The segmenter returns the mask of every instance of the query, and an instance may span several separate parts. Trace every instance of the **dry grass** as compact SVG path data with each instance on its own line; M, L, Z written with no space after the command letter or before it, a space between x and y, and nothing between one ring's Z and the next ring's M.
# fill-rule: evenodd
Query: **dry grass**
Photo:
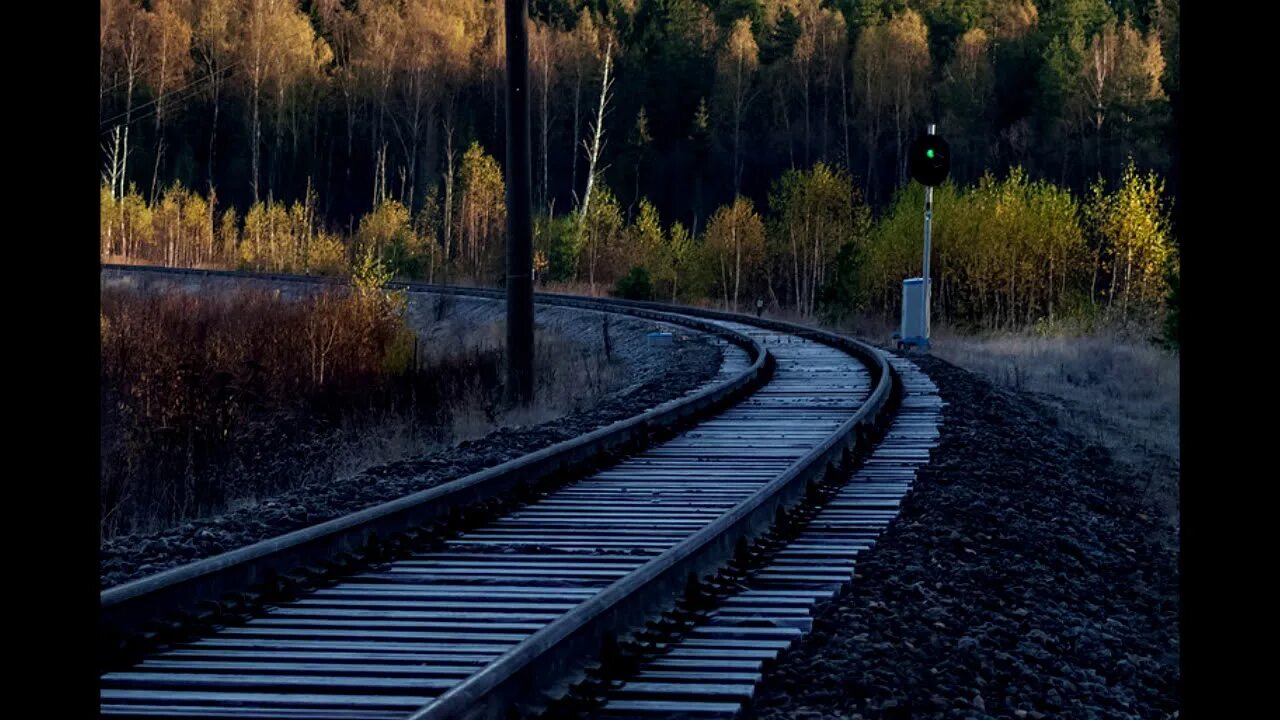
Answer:
M551 281L535 285L535 292L576 295L587 297L595 297L606 298L610 297L610 291L613 290L613 285L599 282L595 285L594 292L589 282L561 281Z
M1104 335L1076 337L1043 337L1028 335L961 336L940 327L933 335L933 354L986 377L999 386L1030 392L1058 413L1059 421L1067 428L1109 449L1115 458L1142 470L1147 476L1146 492L1176 526L1178 516L1180 381L1178 355L1145 342Z
M962 334L947 326L932 327L932 354L983 376L999 386L1030 393L1056 413L1061 426L1109 450L1115 458L1134 467L1147 476L1143 491L1174 527L1178 526L1180 462L1179 447L1180 411L1180 373L1178 355L1141 339L1141 334L1105 333L1081 336L1020 334ZM897 324L878 316L857 316L828 328L892 348ZM804 323L805 319L778 313L772 317Z
M504 368L502 323L453 328L443 341L417 342L402 316L343 290L328 291L294 301L260 289L221 292L102 290L101 537L158 529L248 503L302 485L348 478L372 466L403 459L488 434L500 426L540 423L592 404L612 389L617 371L604 355L552 332L539 333L536 348L536 405L515 410L502 397Z

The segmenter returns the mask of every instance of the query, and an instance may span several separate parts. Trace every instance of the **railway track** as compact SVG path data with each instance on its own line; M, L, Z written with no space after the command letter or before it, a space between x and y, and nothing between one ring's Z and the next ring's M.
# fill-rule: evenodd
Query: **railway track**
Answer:
M113 717L294 718L393 718L506 717L510 712L537 713L604 664L614 647L646 632L646 625L697 593L807 499L831 468L866 450L898 402L889 362L881 352L853 340L799 326L655 304L540 295L537 302L632 314L715 333L733 344L713 385L630 420L399 501L106 591L102 597L103 648L112 661L101 679L101 715ZM732 714L760 664L742 665L783 647L804 630L804 609L846 583L854 555L888 522L910 483L902 464L927 459L928 432L920 418L912 419L868 458L847 499L834 493L808 526L821 534L779 554L776 567L755 572L750 587L664 649L664 659L600 702L604 716L714 711ZM155 630L157 616L185 612L178 635L125 643ZM407 290L501 298L500 292L409 284ZM915 375L908 375L906 411L912 410ZM290 276L267 276L278 282L315 282ZM172 272L109 267L108 272ZM226 602L228 591L251 600ZM708 673L716 682L692 682Z
M899 505L910 489L918 467L926 464L939 436L942 403L935 385L909 361L891 355L888 360L901 379L901 403L890 428L847 481L831 483L825 498L808 509L809 514L781 547L744 577L679 638L653 648L652 657L622 682L591 698L594 709L581 715L591 719L653 717L734 718L751 698L766 666L813 627L812 612L817 603L835 598L852 580L858 554L870 548L898 511Z

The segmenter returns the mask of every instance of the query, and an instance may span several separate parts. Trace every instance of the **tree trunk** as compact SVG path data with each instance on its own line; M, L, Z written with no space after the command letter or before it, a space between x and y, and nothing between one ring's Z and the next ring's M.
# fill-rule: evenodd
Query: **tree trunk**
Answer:
M1053 292L1054 268L1054 256L1051 251L1049 259L1047 303L1048 307L1048 316L1051 323L1054 318L1054 296Z
M216 141L218 118L220 107L220 92L221 84L220 80L216 75L214 69L211 65L210 77L213 106L210 128L208 167L208 190L212 195L215 185L215 171Z
M126 52L126 109L122 145L119 180L120 184L119 197L124 197L127 185L127 163L129 152L128 141L132 117L134 86L141 68L141 52L140 41L137 35L137 23L140 16L134 15L130 24L128 34L128 46Z
M260 126L259 91L260 84L256 71L252 86L251 159L251 189L254 202L258 201L260 197L259 188L259 148Z
M786 94L784 90L779 88L777 95L781 106L784 126L787 142L789 161L789 167L796 168L794 146Z
M829 63L823 75L822 99L823 97L823 111L821 119L822 141L821 159L826 162L829 158L830 110L830 94L829 90L830 80L830 67Z
M851 175L853 174L853 152L850 144L849 121L848 92L846 81L844 62L840 64L840 72L842 101L841 105L843 134L844 138L845 160L846 171Z
M736 197L740 189L741 172L740 135L741 122L745 101L743 87L744 82L741 57L739 59L735 81L733 133L732 148L732 162L733 188Z
M732 230L732 234L735 251L734 288L733 299L733 312L738 312L738 301L741 276L741 249L737 231L737 224L736 219Z
M346 114L346 141L345 190L349 195L351 191L351 172L354 161L354 153L353 149L355 118L356 111L355 109L354 94L344 80L343 91Z
M722 292L724 299L724 309L727 310L729 306L728 276L723 253L719 253L719 263L721 271L721 278Z
M813 235L814 241L814 249L809 286L808 315L812 317L816 308L816 295L820 279L820 256L822 237L822 230L820 226Z
M452 107L450 106L446 111L446 117L444 121L446 146L445 195L443 213L444 254L442 259L442 263L446 269L446 277L451 254L453 195L454 185L454 165Z
M126 113L123 129L122 151L120 157L120 169L119 178L120 186L118 197L124 198L127 185L127 161L129 152L128 145L128 139L132 113L132 102L134 79L132 69L128 75L127 86Z
M804 78L803 85L804 114L805 132L805 143L804 158L806 167L810 166L811 133L810 110L811 101L810 94L810 80L807 63L803 73Z
M155 125L156 145L152 179L150 193L150 203L155 204L157 195L164 145L163 124L167 63L168 55L166 46L162 45L160 55L161 68L160 73L160 81L156 90ZM164 40L167 46L167 35Z
M1118 274L1118 264L1113 255L1112 262L1112 274L1108 299L1108 309L1113 305L1116 290Z
M578 160L577 149L579 140L580 118L580 102L582 79L582 74L579 70L576 80L573 98L573 130L571 138L571 180L570 187L572 192L576 197L576 169Z
M796 240L795 229L789 226L788 229L792 252L793 264L793 292L794 300L797 312L803 315L803 299L799 263L799 252Z
M1132 256L1134 251L1131 244L1126 253L1126 267L1124 292L1122 304L1122 318L1127 322L1127 310L1131 284Z
M549 178L548 155L549 133L549 60L550 52L549 48L543 52L541 99L541 143L542 187L541 200L544 210L549 209Z
M280 182L280 148L283 141L285 93L285 88L282 81L278 87L276 99L275 117L274 122L273 147L267 181L268 197L273 197L274 186Z
M597 116L593 132L593 141L588 148L588 170L587 181L580 213L580 220L585 220L602 147L603 133L603 120L609 99L609 91L611 84L609 73L611 65L611 38L607 44L605 55L600 98Z
M589 260L588 267L590 294L594 297L596 295L595 276L595 272L597 252L596 244L597 240L596 234L592 231L589 243Z
M120 165L121 159L122 128L118 125L112 128L109 148L104 148L109 151L110 163L106 175L112 199L116 200L120 199L117 193L117 188L121 171Z

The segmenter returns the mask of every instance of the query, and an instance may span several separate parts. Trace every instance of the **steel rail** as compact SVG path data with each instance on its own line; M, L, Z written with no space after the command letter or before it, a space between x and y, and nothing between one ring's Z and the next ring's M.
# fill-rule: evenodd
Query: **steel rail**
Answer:
M865 446L889 401L894 375L883 356L865 343L812 327L718 311L644 302L538 293L538 303L614 311L689 325L702 318L701 328L724 336L727 329L714 323L730 322L764 328L833 346L860 360L869 370L875 387L860 407L830 435L765 486L704 527L529 636L499 658L418 710L413 720L505 717L513 707L536 712L547 701L563 694L599 654L606 639L622 637L643 626L645 620L670 607L693 579L711 574L728 562L739 543L766 533L779 511L800 501L808 485L854 448ZM348 550L319 549L324 538L343 537L340 547L359 547L369 527L389 513L402 522L409 511L435 505L447 486L466 492L464 504L483 499L497 481L472 480L475 475L392 503L396 512L378 512L383 506L337 520L276 539L290 547L270 548L271 541L205 561L207 574L185 567L104 592L104 617L111 607L144 607L139 598L161 599L140 615L153 614L184 594L174 588L201 587L206 598L226 589L200 586L201 578L228 577L229 568L251 576L235 578L241 585L258 576L252 568L271 558L284 559L279 565L297 564L298 557L289 553L290 548L308 546L307 556ZM726 386L734 385L739 393L764 382L769 356L755 340L752 369L720 385L697 392L696 398L729 400ZM339 283L331 279L221 271L157 269L133 266L103 266L107 270L188 275L238 277L273 281ZM395 283L409 291L501 298L502 291L411 283ZM551 464L557 446L526 457L542 456ZM632 428L655 410L622 423ZM416 515L409 525L424 524Z
M474 504L532 486L555 474L573 471L609 453L645 442L651 434L714 411L763 384L771 371L771 357L757 341L717 325L648 308L619 307L600 301L565 296L537 298L543 304L599 310L603 307L634 316L693 327L724 338L744 348L751 355L752 365L737 375L640 414L447 483L306 528L110 588L100 593L99 629L103 655L112 654L123 637L140 632L149 623L164 616L196 611L201 605L250 588L336 556L361 552L373 542L439 521ZM234 272L104 265L105 270L188 276L234 277L276 281L340 284L333 279ZM411 284L406 284L411 291L490 298L503 296L500 291Z
M768 530L779 510L801 501L808 486L853 449L863 449L888 402L894 376L883 356L867 345L833 333L780 321L764 321L716 311L690 309L690 314L758 325L813 339L845 350L872 367L875 387L867 401L836 432L753 495L705 527L533 634L510 651L423 707L410 720L478 719L497 720L508 717L514 706L529 714L538 713L548 701L564 695L573 683L585 676L584 667L599 658L605 643L641 629L649 618L671 608L693 580L712 574L730 561L740 541L754 539ZM654 304L633 303L644 308Z

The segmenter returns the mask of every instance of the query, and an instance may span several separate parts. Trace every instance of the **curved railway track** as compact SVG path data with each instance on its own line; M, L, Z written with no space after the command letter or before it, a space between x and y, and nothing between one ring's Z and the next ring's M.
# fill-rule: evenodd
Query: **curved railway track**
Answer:
M665 664L641 670L624 692L597 699L607 716L736 710L696 675L729 681L738 700L764 656L761 637L774 652L803 630L802 610L848 580L850 555L865 547L891 518L910 482L893 463L927 456L928 431L911 421L894 446L892 433L862 471L873 474L844 504L834 491L815 503L815 490L834 468L865 454L899 403L902 386L886 355L864 343L802 326L717 312L634 302L539 294L536 302L629 314L715 333L730 343L720 375L711 385L646 413L474 475L327 523L107 590L102 594L101 641L108 661L101 679L101 715L110 717L229 718L495 718L540 712L610 662L617 648L649 632L656 620L717 585L716 577L763 545L777 544L769 535L806 505L832 530L773 559L779 566L754 572L749 591L728 599L705 624L687 623L662 650ZM502 292L412 284L406 290L500 298ZM108 272L241 276L237 273L104 267ZM282 282L318 282L310 277L242 275Z

